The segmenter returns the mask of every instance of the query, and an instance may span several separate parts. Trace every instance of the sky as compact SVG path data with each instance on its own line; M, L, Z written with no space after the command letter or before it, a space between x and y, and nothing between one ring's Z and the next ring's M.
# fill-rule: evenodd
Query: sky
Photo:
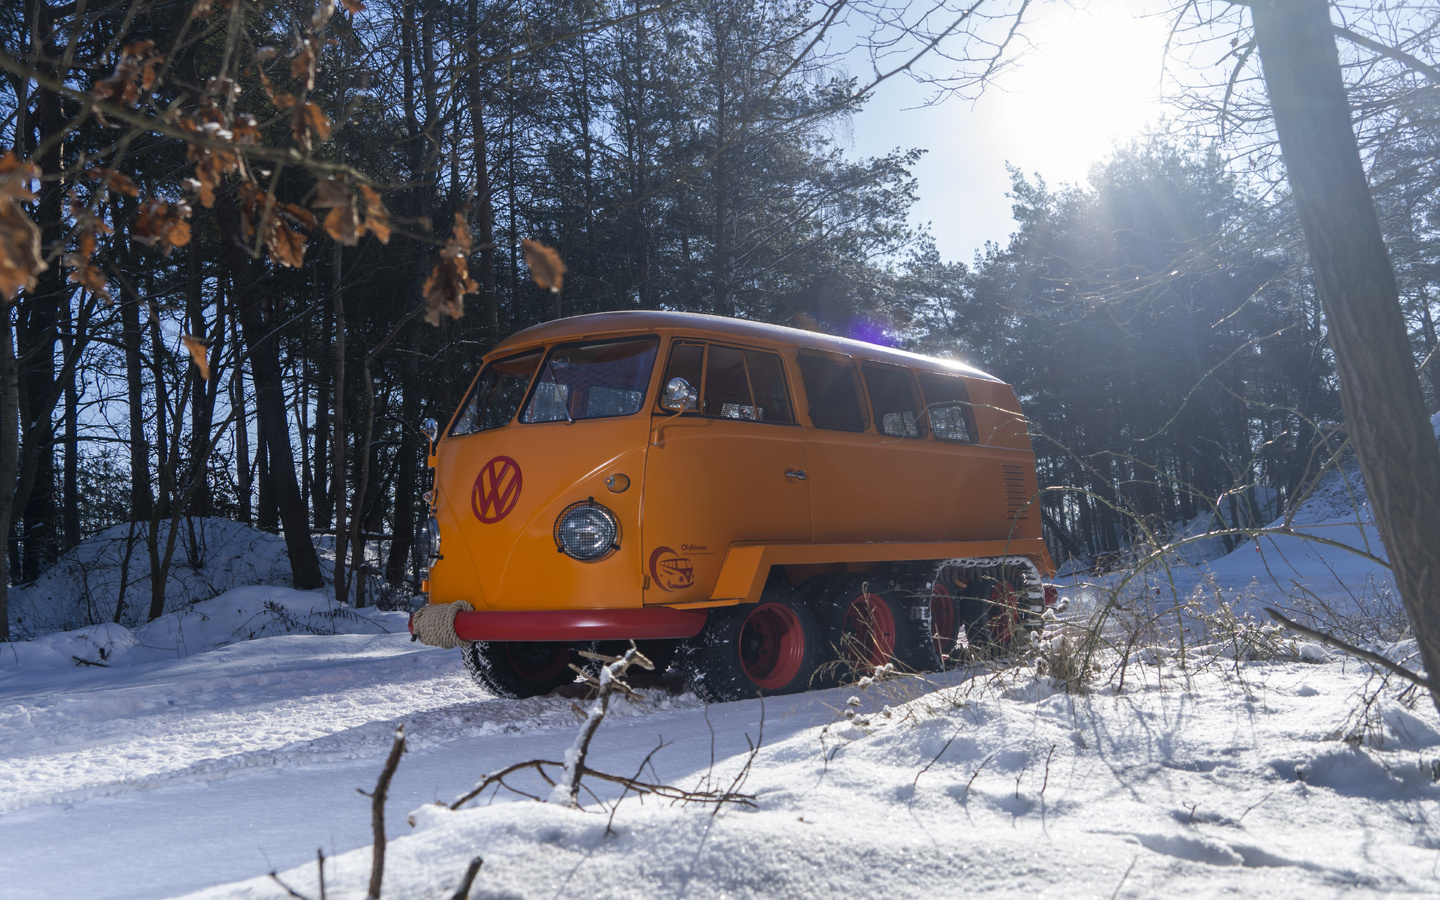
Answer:
M933 90L906 78L891 78L853 122L849 150L857 157L879 156L896 148L922 147L928 151L916 168L921 198L911 215L913 225L929 224L943 258L967 262L987 240L1003 244L1013 229L1007 161L1028 174L1039 173L1049 185L1084 182L1090 167L1118 146L1163 120L1162 70L1169 20L1165 15L1136 16L1155 5L1141 0L1093 0L1073 6L1061 3L1043 5L1037 20L1025 30L1030 44L1018 64L973 102L955 97L935 105L924 105Z

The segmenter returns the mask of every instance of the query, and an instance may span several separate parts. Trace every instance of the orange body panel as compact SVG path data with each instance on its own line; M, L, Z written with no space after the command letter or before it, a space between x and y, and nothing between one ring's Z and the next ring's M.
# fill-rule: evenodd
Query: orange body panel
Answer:
M453 434L454 424L435 442L429 462L435 471L433 512L440 532L440 557L432 560L427 581L431 604L467 600L478 610L568 610L754 602L772 566L839 567L964 556L1025 555L1046 572L1054 571L1041 538L1033 454L1015 395L1008 385L967 366L820 334L738 320L676 313L604 313L555 321L516 334L485 356L486 366L537 349L575 346L642 336L657 343L642 402L631 415L522 422L527 413L475 433ZM801 358L818 353L842 376L850 365L865 417L847 430L814 427L818 401L807 396ZM613 513L620 532L617 546L595 561L582 561L557 550L556 520L569 505L593 499ZM681 371L684 352L695 360L701 409L679 413L662 408L658 400L668 372ZM540 403L542 389L577 410L581 392L606 389L566 383L535 355L524 404ZM914 378L915 410L889 415L865 364ZM931 396L925 376L958 386L967 397L964 425L952 408L949 421L919 398ZM746 393L744 402L710 403L724 376ZM966 440L941 440L931 432L961 428ZM639 381L626 396L638 399Z

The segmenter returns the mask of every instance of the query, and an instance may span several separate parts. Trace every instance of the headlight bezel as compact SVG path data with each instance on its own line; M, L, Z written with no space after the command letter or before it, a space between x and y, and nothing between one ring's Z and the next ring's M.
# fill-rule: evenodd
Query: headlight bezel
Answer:
M432 562L441 559L441 538L439 521L432 515L428 517L422 529L422 533L424 540L424 551L427 555L427 560Z
M621 538L620 522L615 513L603 505L595 502L593 497L568 505L556 518L553 530L553 535L558 551L579 562L596 562L606 558L619 549ZM591 530L591 536L587 538L583 532L587 528Z

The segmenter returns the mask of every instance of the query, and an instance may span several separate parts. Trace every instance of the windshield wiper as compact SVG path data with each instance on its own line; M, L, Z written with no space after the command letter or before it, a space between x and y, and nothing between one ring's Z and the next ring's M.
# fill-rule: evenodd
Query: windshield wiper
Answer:
M568 399L561 390L562 385L560 383L553 367L553 361L551 357L547 355L546 362L546 368L551 377L561 404L566 419L569 424L574 424L575 421L568 410Z

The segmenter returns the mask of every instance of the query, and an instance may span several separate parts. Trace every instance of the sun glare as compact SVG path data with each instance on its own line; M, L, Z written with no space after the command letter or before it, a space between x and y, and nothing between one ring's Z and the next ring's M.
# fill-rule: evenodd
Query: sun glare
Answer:
M1147 0L1111 0L1083 5L1053 4L1024 29L1026 51L974 104L956 99L925 107L928 87L898 79L888 83L854 123L854 147L857 155L875 155L900 147L920 147L929 151L916 168L921 196L911 219L930 225L943 257L965 261L988 239L1003 244L1013 229L1007 162L1029 175L1037 172L1050 184L1083 182L1093 164L1161 118L1160 83L1168 20L1162 15L1140 16L1163 8Z

